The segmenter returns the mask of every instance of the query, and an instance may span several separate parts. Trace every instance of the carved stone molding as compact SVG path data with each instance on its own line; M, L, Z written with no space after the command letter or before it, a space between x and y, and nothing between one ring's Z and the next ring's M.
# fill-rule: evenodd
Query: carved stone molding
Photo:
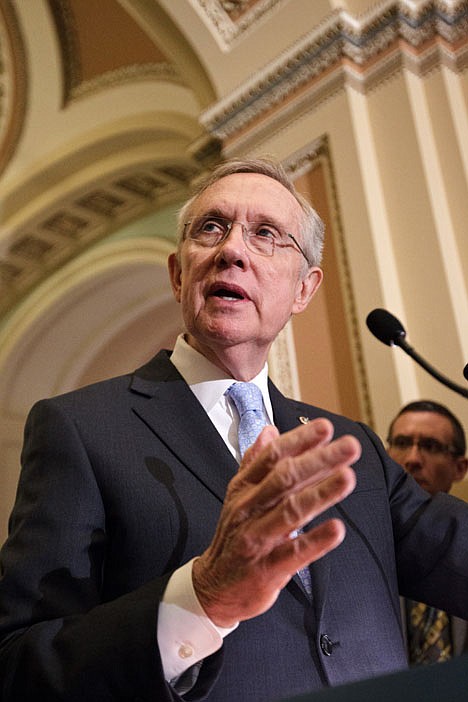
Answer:
M317 106L334 92L347 84L364 94L404 67L418 75L424 75L430 70L443 65L457 72L465 70L468 65L468 4L466 0L455 2L427 0L416 4L408 0L399 2L385 2L357 19L342 10L334 13L290 49L239 89L201 114L201 122L212 135L228 143L266 120L276 111L307 98L308 103Z
M68 98L70 101L94 94L101 90L128 83L133 83L138 80L149 79L159 81L168 81L172 83L185 86L186 83L177 72L174 66L169 63L157 63L153 64L136 64L127 66L104 73L91 80L81 81L75 78L69 93Z
M257 21L265 17L279 6L285 0L194 0L215 31L219 44L228 50L235 41L253 27Z
M102 181L91 183L85 191L71 193L32 220L27 221L10 234L8 241L4 244L0 258L0 314L11 308L23 296L55 270L90 246L124 225L171 203L180 201L187 196L191 181L199 171L193 164L168 163L164 166L142 166L113 175Z

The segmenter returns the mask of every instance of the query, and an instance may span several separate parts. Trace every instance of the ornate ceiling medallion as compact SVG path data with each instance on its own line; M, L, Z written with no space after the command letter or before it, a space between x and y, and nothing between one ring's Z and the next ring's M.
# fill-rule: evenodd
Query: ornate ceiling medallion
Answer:
M255 24L281 5L286 0L191 0L204 17L215 30L218 43L221 49L227 51L236 40L247 31L253 28Z

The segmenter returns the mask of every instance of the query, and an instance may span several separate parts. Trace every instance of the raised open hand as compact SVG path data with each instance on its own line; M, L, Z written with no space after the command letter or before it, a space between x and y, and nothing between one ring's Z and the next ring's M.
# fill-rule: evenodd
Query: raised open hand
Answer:
M355 485L355 475L350 465L360 457L360 444L353 436L344 436L332 441L333 427L328 420L318 419L282 435L272 426L267 426L246 454L235 477L231 480L213 541L208 548L195 562L193 568L193 581L196 593L206 613L215 624L226 627L261 614L272 606L280 592L297 570L318 559L341 543L345 535L345 528L341 520L329 520L292 539L290 534L350 494Z

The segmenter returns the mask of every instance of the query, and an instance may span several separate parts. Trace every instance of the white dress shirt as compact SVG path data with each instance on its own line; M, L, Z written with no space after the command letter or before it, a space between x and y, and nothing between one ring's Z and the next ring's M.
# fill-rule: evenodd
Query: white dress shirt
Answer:
M166 680L170 681L179 676L192 665L213 653L221 647L223 638L237 627L225 628L215 626L205 613L199 602L192 585L192 560L174 572L169 581L159 608L157 638ZM234 405L225 393L235 380L187 344L182 335L177 339L171 360L205 410L236 460L240 461L237 433L239 417ZM266 421L271 424L273 414L268 389L268 368L266 363L260 373L250 381L256 384L262 392Z

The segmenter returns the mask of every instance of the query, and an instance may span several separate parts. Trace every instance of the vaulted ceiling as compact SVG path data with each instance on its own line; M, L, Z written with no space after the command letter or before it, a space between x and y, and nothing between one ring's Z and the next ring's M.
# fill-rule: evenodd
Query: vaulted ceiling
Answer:
M459 71L467 62L467 12L465 0L374 2L363 0L99 0L0 0L0 315L8 310L54 269L129 222L176 203L185 196L189 183L207 166L224 154L248 152L265 130L277 129L300 110L310 109L347 87L366 93L403 66L420 75L440 62Z

